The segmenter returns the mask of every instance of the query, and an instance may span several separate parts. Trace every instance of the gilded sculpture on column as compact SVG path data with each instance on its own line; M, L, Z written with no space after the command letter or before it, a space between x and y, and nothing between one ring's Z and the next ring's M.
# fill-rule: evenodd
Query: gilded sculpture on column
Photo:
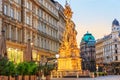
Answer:
M77 49L77 44L76 39L77 31L75 29L75 25L73 21L71 20L73 12L72 11L69 5L68 4L67 2L65 6L64 14L66 18L65 21L66 19L66 23L65 30L63 36L62 42L60 47L59 49L59 53L60 57L58 59L58 71L81 71L81 61L79 53L80 53L78 47Z

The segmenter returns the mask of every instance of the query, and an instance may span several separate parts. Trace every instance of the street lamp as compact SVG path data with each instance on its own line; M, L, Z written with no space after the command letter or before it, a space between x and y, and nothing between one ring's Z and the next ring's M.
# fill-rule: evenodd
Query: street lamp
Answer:
M55 55L57 59L59 58L59 54L57 54Z
M57 61L58 63L57 59L59 58L59 54L54 55L56 56L56 71L58 66Z
M56 54L56 61L55 65L56 63L56 67L57 79L58 77L58 71L57 73L58 66L58 62L59 54ZM62 77L61 74L60 72L60 76Z
M99 76L98 73L98 64L96 64L96 67L97 71L96 69L97 76Z
M97 73L98 71L98 63L96 66L97 71L96 69Z

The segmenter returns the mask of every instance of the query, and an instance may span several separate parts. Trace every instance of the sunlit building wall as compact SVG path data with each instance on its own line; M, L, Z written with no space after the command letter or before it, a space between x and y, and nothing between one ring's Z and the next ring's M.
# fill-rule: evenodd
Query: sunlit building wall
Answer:
M65 25L66 23L65 19L64 10L63 6L57 2L55 3L58 10L59 17L58 26L58 30L59 28L58 33L59 39L60 43L61 43L65 29Z
M31 47L32 45L33 60L38 61L40 61L41 57L48 57L53 56L58 52L59 42L59 33L58 24L59 18L58 9L55 4L55 1L51 0L0 0L0 32L3 28L5 31L5 33L7 44L8 58L16 63L24 61L23 55L24 56L27 43L27 42L29 38L32 44Z
M115 19L114 19L112 23L111 32L111 33L107 35L100 39L104 42L102 42L103 46L104 47L101 46L98 50L97 46L98 48L98 43L100 42L97 42L96 46L96 56L98 56L97 54L98 54L101 48L101 53L103 49L103 57L101 57L100 55L101 59L103 58L103 62L104 66L106 69L106 71L112 74L115 74L120 73L120 66L119 68L120 64L120 54L119 56L120 52L120 28L119 21ZM96 57L96 61L98 58L99 57Z
M96 42L95 46L96 52L96 64L103 64L103 58L104 60L103 55L103 39L98 39Z

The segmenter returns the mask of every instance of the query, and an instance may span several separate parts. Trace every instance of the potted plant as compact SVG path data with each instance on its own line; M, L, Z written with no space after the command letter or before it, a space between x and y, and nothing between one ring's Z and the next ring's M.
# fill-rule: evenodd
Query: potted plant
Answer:
M29 62L28 67L28 72L30 76L30 80L35 80L36 76L35 76L38 70L38 68L37 64L34 63L36 62Z
M46 80L50 80L50 76L51 72L54 68L55 67L51 64L47 65L47 63L44 67L44 71L43 69L44 73L45 78L46 76Z
M25 69L24 62L20 63L19 63L16 68L18 76L18 80L23 80L23 75L25 75Z
M6 73L6 69L8 61L8 59L4 57L1 57L0 55L0 80L4 79L7 80L8 80L8 77Z
M39 63L37 74L36 74L39 79L43 78L42 77L43 72L44 68L44 66L40 64Z

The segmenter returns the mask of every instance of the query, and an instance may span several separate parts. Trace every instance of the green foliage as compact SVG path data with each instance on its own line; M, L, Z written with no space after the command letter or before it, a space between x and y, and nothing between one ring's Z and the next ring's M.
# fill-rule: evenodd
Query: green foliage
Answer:
M104 72L94 72L94 74L96 77L98 73L99 76L103 76L108 74Z
M0 57L0 75L5 75L5 71L4 73L6 67L7 67L8 60L6 58L2 57Z
M4 75L10 75L15 76L16 72L15 64L13 62L9 61L8 62L4 70L6 71L3 71L7 73Z
M16 71L15 66L16 65L12 62L10 60L9 62L7 58L3 57L1 57L0 60L0 75L5 75L9 76L10 75L14 76Z
M25 73L25 69L24 62L20 63L19 63L16 68L18 75L24 75Z
M29 75L33 75L37 73L38 68L37 64L36 64L33 62L29 62L28 65L28 73Z
M24 62L17 64L13 64L15 63L7 60L9 59L0 57L0 75L4 75L9 76L9 75L13 76L18 75L35 75L37 73L38 69L37 63L36 65L35 62Z
M23 63L19 63L17 66L17 71L19 75L32 75L36 74L36 73L38 69L37 63L36 65L34 62L21 62Z

